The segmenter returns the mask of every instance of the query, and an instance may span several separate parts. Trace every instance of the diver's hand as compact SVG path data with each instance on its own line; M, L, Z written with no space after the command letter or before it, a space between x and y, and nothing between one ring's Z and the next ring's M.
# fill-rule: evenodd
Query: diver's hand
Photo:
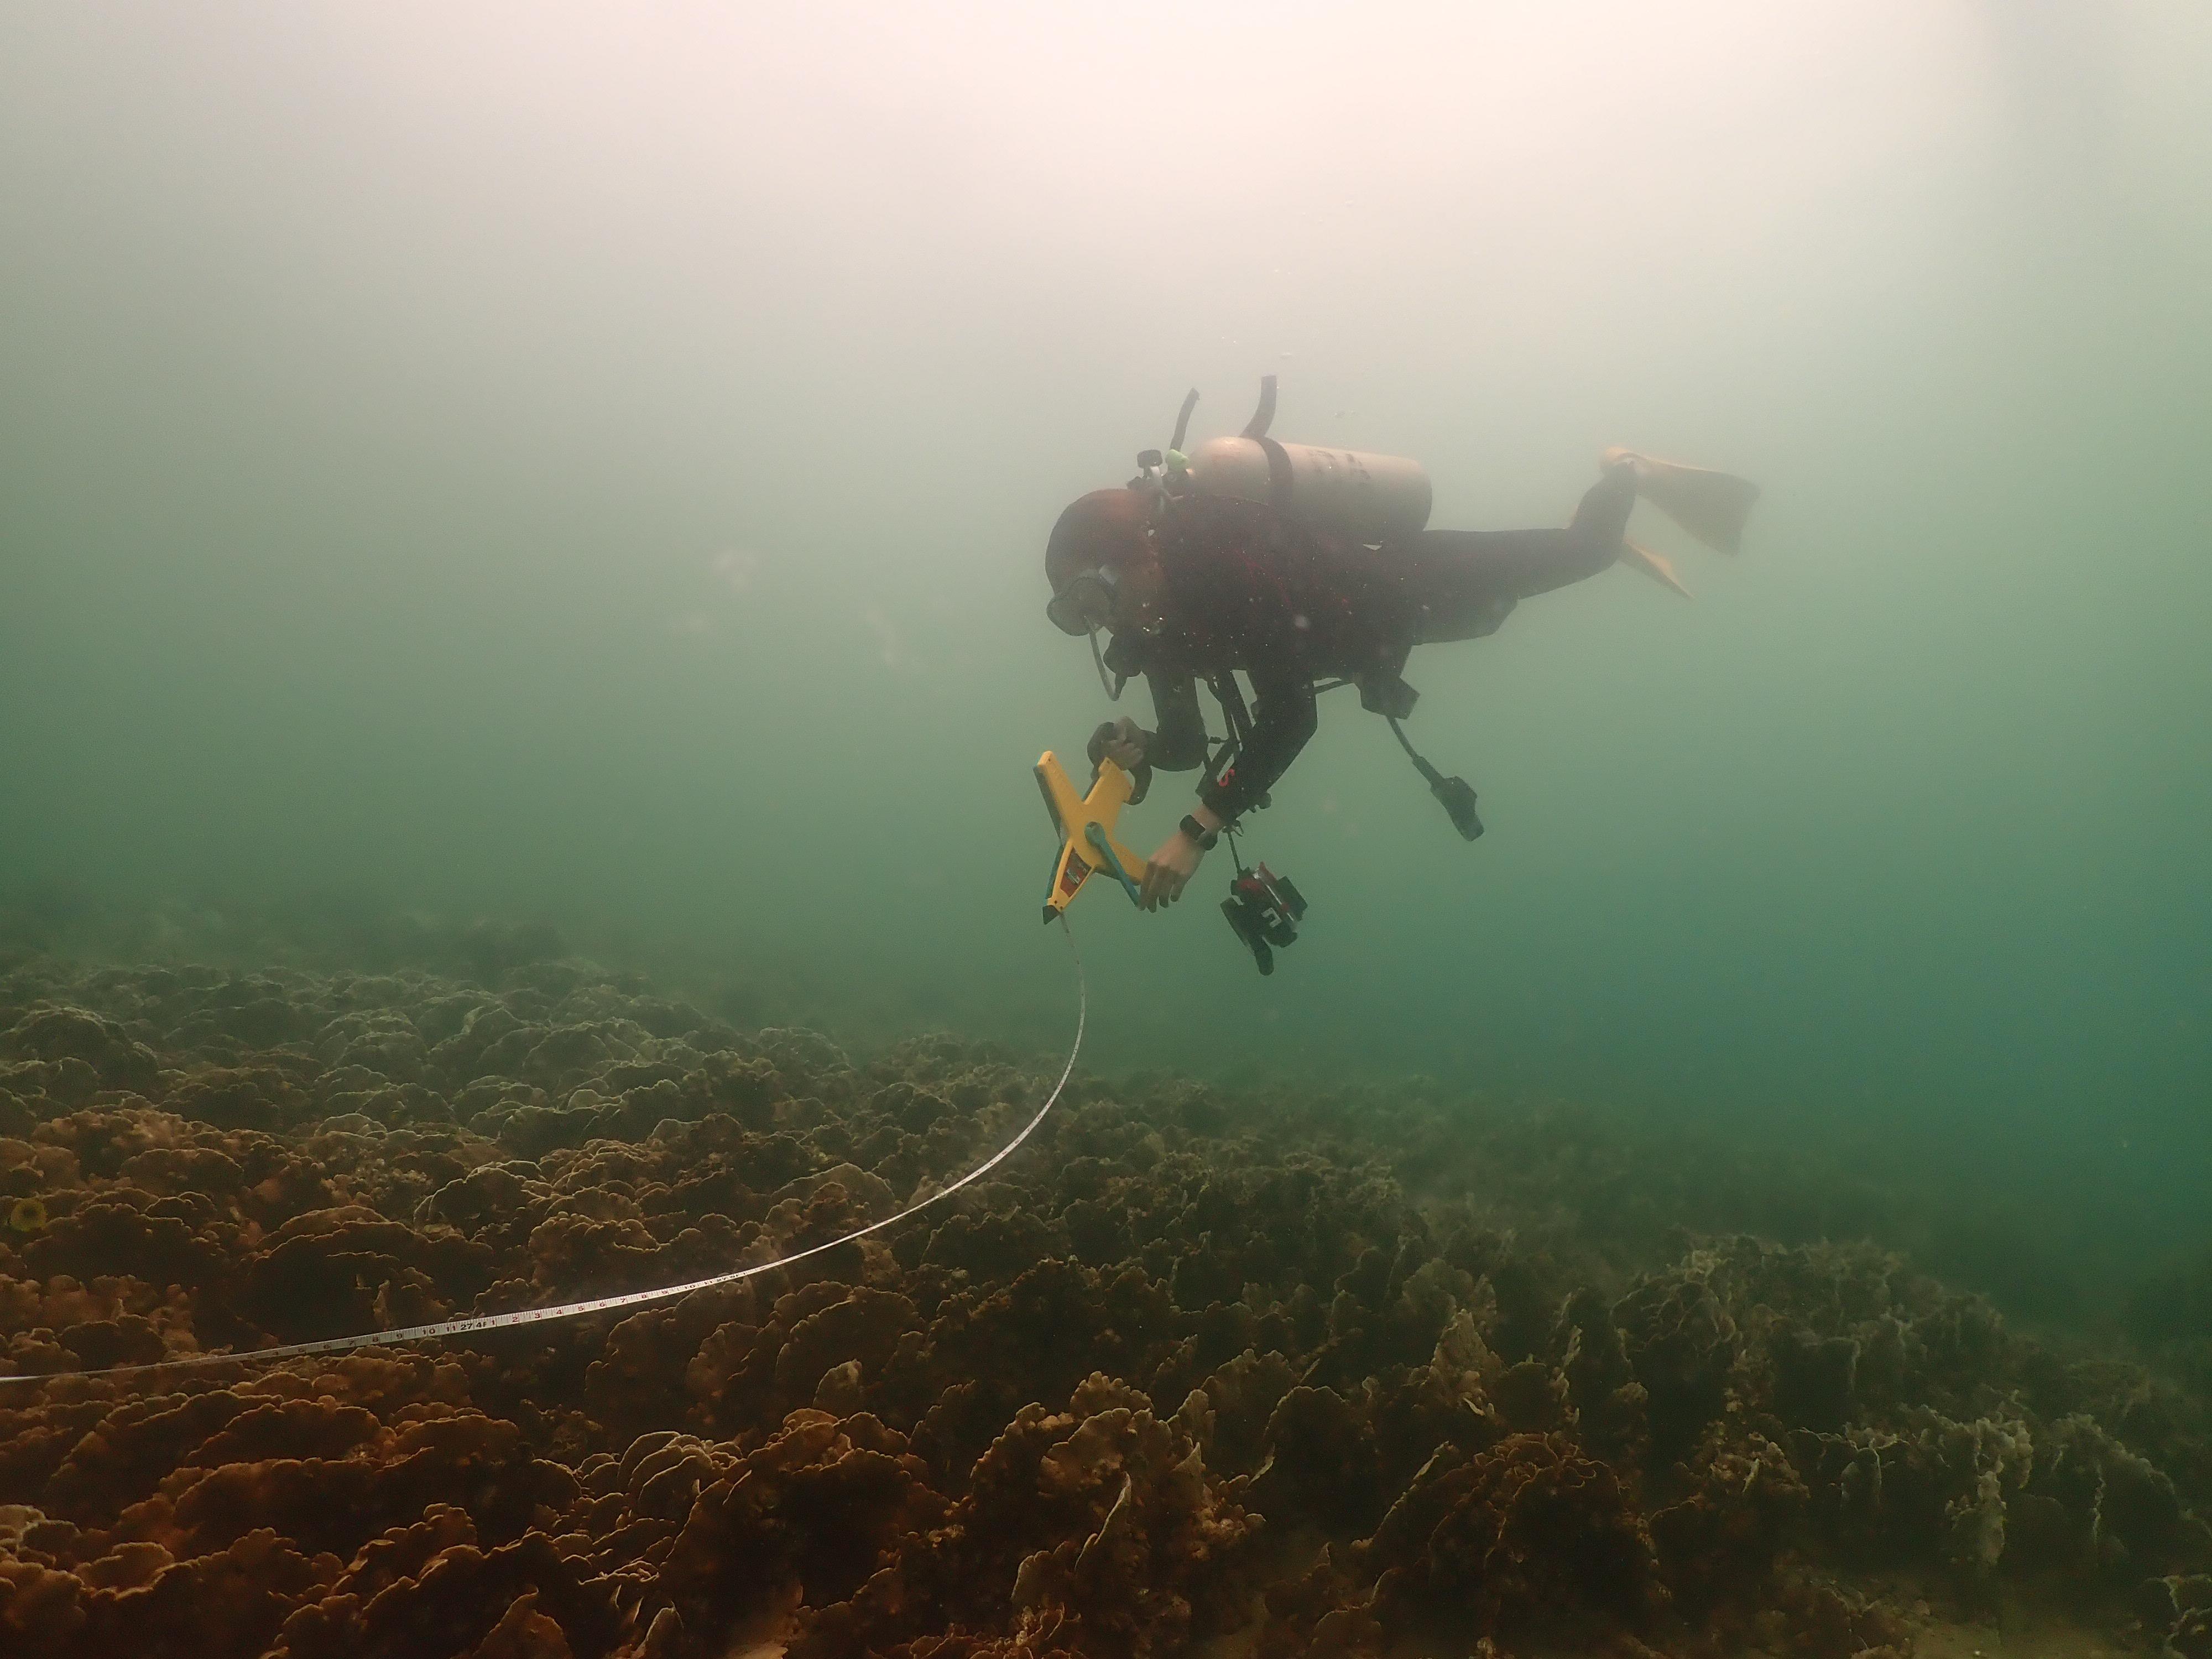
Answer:
M1203 848L1179 829L1154 854L1147 864L1140 890L1139 905L1147 911L1156 910L1177 901L1203 858Z
M1151 735L1126 715L1119 720L1101 724L1092 735L1088 746L1088 757L1095 773L1103 759L1110 759L1123 769L1133 773L1145 763L1146 750Z

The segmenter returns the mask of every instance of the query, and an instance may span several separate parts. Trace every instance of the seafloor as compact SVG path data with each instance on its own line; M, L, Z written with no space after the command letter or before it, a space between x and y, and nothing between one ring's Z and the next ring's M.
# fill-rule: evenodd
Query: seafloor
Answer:
M803 1030L740 1030L629 978L559 963L512 969L491 989L424 975L76 968L40 958L0 980L0 1655L327 1656L860 1655L1851 1655L2211 1650L2212 1412L2134 1362L2035 1338L1869 1242L1786 1244L1709 1226L1717 1186L1757 1187L1759 1173L1616 1139L1574 1115L1485 1109L1426 1087L1229 1092L1181 1080L1078 1081L1030 1144L991 1176L902 1227L745 1283L635 1312L406 1350L86 1378L69 1372L395 1326L684 1280L830 1238L971 1167L1035 1109L1050 1069L950 1038L911 1042L863 1066Z

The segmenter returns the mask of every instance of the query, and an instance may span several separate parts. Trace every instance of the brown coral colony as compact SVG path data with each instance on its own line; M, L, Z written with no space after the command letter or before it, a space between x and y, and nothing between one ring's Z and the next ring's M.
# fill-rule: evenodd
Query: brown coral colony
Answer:
M1909 1645L1930 1610L1975 1620L2021 1596L2054 1598L2114 1635L2203 1659L2212 1625L2212 1451L2201 1405L2118 1363L2066 1359L1871 1246L1784 1246L1716 1234L1639 1261L1556 1214L1561 1174L1524 1122L1509 1133L1415 1089L1309 1110L1182 1084L1078 1082L1023 1155L907 1227L624 1317L488 1333L466 1343L108 1378L68 1374L521 1308L692 1279L836 1237L972 1168L1034 1110L1048 1080L994 1050L933 1038L862 1066L805 1031L738 1031L627 978L540 963L485 989L426 977L21 967L0 983L0 1654L407 1656L798 1655L981 1656L1504 1652L1553 1650L1844 1656ZM1444 1132L1474 1146L1452 1191L1407 1186Z

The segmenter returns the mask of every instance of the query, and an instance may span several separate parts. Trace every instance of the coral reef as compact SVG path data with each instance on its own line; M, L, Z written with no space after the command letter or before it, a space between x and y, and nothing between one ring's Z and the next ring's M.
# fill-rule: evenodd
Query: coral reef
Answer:
M1024 1154L911 1225L674 1303L415 1349L88 1377L72 1374L675 1283L833 1238L971 1168L1035 1109L1042 1079L1000 1050L933 1037L861 1063L803 1030L738 1030L635 979L560 961L509 962L486 945L489 988L413 974L84 969L35 959L0 977L0 1652L34 1659L103 1653L699 1659L772 1643L799 1656L1167 1656L1218 1638L1258 1655L1523 1650L1576 1644L1622 1655L1758 1651L1830 1659L1911 1645L1903 1582L1972 1618L2030 1593L2190 1659L2212 1642L2212 1422L2202 1397L2118 1359L2063 1352L1871 1245L1666 1231L1684 1170L1636 1178L1575 1125L1486 1118L1425 1091L1297 1102L1158 1079L1123 1086L1081 1077Z

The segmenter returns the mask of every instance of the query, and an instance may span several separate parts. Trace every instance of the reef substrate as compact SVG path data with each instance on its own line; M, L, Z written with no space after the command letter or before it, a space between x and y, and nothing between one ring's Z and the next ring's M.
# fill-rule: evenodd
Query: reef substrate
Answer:
M91 1378L70 1372L381 1328L684 1281L833 1238L969 1169L1033 1111L1047 1079L1000 1051L942 1038L910 1042L865 1065L804 1030L738 1030L632 979L563 963L514 968L489 988L416 975L92 969L37 961L0 976L0 1651L15 1659L111 1655L704 1659L750 1650L940 1659L1008 1656L1760 1653L1821 1659L1908 1650L1929 1601L1970 1620L2059 1605L2123 1645L2212 1655L2212 1443L2203 1402L2123 1361L2059 1352L1868 1243L1779 1244L1741 1233L1664 1237L1667 1198L1697 1172L1649 1170L1541 1119L1492 1115L1415 1086L1306 1103L1164 1079L1116 1085L1084 1078L1018 1158L908 1225L750 1280L635 1312L396 1351Z

